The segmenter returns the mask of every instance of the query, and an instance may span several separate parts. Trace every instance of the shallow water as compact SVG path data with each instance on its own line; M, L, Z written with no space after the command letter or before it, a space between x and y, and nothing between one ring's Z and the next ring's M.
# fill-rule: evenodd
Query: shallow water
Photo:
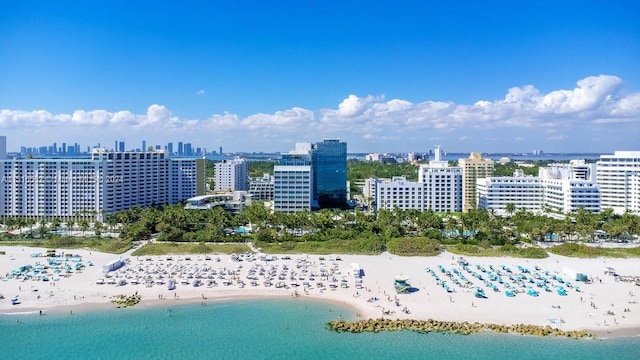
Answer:
M280 300L249 300L208 303L204 307L199 303L167 307L161 306L40 316L35 314L0 315L0 345L3 359L40 359L65 358L101 359L110 358L141 359L291 359L399 359L545 359L640 359L640 337L600 341L529 337L513 335L481 334L470 335L420 334L407 331L357 334L337 333L327 329L326 323L337 318L354 319L352 311L337 305L303 299Z

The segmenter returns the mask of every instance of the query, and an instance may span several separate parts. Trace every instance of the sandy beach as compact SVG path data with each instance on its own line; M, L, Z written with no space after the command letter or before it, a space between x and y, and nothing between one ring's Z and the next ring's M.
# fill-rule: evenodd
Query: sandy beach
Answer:
M594 332L601 338L640 335L640 287L633 282L619 281L623 277L640 276L638 259L573 259L554 255L540 260L508 258L466 258L466 267L458 256L446 252L434 257L400 257L386 253L375 256L351 255L269 255L255 254L237 255L185 255L133 257L127 254L116 255L84 250L58 250L59 256L63 253L77 255L62 264L74 264L57 273L49 265L46 257L33 257L37 253L46 254L46 249L19 247L0 247L0 284L0 314L27 312L70 312L115 307L109 302L114 295L141 295L140 306L168 306L188 302L203 302L266 297L306 297L341 303L353 307L360 318L423 319L480 323L549 325L564 330L586 330ZM393 278L405 276L411 289L409 293L397 294ZM103 266L116 259L126 260L125 266L108 274L103 273ZM39 263L39 277L24 278L16 272L28 265L36 268ZM577 282L571 278L576 272L587 275L592 282ZM612 268L620 276L606 275L605 268ZM483 289L486 298L476 297L477 288ZM175 289L170 290L167 284L171 278L175 281ZM506 291L513 291L514 297L506 296ZM17 298L20 303L14 305L11 298ZM560 295L559 286L567 295Z

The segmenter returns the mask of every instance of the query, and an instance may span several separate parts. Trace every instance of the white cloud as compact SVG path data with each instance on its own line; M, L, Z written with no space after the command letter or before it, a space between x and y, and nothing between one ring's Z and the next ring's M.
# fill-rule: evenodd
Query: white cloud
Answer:
M195 138L204 143L223 142L224 147L233 146L242 149L287 151L291 141L312 141L326 137L337 137L361 143L363 148L367 142L403 147L410 144L428 147L431 141L459 140L466 143L491 138L497 147L501 140L523 144L529 141L541 139L557 141L570 138L563 134L579 131L592 131L596 133L603 129L619 131L628 136L640 132L640 93L624 93L620 77L608 75L598 75L579 80L572 90L561 89L542 93L532 85L509 88L503 99L491 101L480 99L471 104L427 100L415 103L400 99L386 100L384 96L369 95L362 97L353 94L349 95L333 109L310 110L299 107L277 111L272 114L259 113L243 117L229 113L215 114L203 119L186 119L172 113L170 109L160 104L151 104L145 113L137 114L127 110L113 112L105 110L77 110L69 114L53 114L45 110L26 111L5 109L0 111L0 131L15 139L16 143L34 146L48 143L52 140L75 139L92 143L126 137L136 142L143 138L157 138L156 142ZM42 138L26 138L25 129L36 129Z
M201 89L197 91L196 94L197 95L205 95L206 93L207 92L203 89Z

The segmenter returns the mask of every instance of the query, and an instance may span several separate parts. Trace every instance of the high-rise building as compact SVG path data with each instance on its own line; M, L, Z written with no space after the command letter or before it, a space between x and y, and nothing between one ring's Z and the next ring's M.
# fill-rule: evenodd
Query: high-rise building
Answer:
M178 142L178 156L180 156L184 155L184 153L183 142Z
M613 209L615 213L621 214L628 210L636 213L640 213L640 151L615 151L613 155L601 155L597 163L596 177L601 193L601 205L602 209L609 208Z
M314 144L311 150L311 159L313 182L313 195L318 204L319 208L333 208L344 209L347 205L347 144L337 139L326 139L321 142Z
M193 152L192 145L191 143L185 143L184 146L184 155L187 156L193 156Z
M424 209L428 209L438 212L462 212L462 169L459 167L450 167L447 161L441 160L441 150L439 146L435 147L435 158L426 165L421 165L418 174L418 182L423 183L425 188L424 191L425 204Z
M279 164L274 166L274 211L287 212L294 212L310 210L314 204L313 199L313 183L311 165L311 158L309 154L312 145L308 143L297 143L295 149L287 154L283 154Z
M135 206L148 206L154 204L175 203L204 193L204 159L167 159L165 151L131 152L114 152L99 148L93 150L91 159L17 159L0 161L0 170L5 180L0 186L0 215L5 216L32 217L53 217L68 218L81 215L111 213Z
M481 154L473 151L468 158L459 159L458 163L462 171L462 187L463 207L463 211L466 212L476 208L476 204L477 200L476 195L476 182L478 178L484 178L493 176L494 162L490 159L482 158Z
M170 157L171 156L174 154L173 149L173 142L169 142L167 145L167 149Z
M0 136L0 160L6 159L7 155L7 151L6 136Z
M125 142L123 141L121 141L117 144L119 145L118 150L120 152L125 152Z
M141 145L141 149L139 150L143 151L147 151L147 149L146 140L142 140Z
M248 190L248 162L244 159L236 157L231 160L225 160L215 163L215 191L244 191Z

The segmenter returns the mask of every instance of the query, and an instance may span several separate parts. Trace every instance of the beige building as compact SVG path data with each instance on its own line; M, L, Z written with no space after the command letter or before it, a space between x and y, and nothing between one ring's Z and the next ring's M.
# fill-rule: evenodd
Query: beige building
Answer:
M463 212L467 212L477 207L476 190L476 185L477 179L482 178L490 177L493 175L494 167L494 161L490 159L483 159L480 153L472 152L468 158L463 159L459 159L459 165L462 169L462 178Z

